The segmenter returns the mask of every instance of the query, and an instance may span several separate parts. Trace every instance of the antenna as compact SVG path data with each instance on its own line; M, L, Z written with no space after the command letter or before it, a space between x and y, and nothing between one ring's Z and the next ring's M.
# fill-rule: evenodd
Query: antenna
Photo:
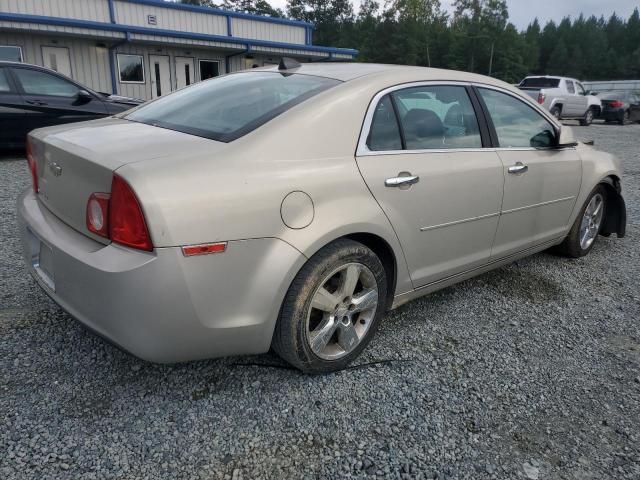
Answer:
M297 61L289 57L282 57L279 64L278 69L279 70L287 70L299 68L302 65Z

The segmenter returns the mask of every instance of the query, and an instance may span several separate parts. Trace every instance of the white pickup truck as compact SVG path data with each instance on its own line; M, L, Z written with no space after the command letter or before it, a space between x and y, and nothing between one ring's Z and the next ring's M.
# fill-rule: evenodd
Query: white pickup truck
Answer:
M586 126L591 124L594 118L600 114L601 108L601 102L599 98L593 95L588 95L581 83L577 80L571 78L551 76L528 76L519 83L519 88L539 103L545 107L558 119L570 119L579 120L581 125Z

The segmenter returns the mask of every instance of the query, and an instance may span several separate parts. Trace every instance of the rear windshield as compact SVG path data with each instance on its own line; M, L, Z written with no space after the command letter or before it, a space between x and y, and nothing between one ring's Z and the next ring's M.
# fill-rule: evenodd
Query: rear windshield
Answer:
M553 78L539 77L534 77L530 78L526 78L520 83L520 87L543 88L555 88L559 86L560 79Z
M606 92L598 94L598 97L604 100L626 100L629 96L630 92L626 91L619 91L617 92Z
M298 74L283 74L275 72L247 72L219 77L199 83L142 106L124 117L129 120L148 124L225 142L229 142L245 135L296 105L325 90L342 82L337 80L314 76Z

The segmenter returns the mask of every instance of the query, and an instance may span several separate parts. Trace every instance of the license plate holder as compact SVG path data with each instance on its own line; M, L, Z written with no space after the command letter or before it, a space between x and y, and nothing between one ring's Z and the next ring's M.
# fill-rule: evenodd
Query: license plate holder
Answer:
M33 269L46 286L53 291L55 291L55 281L53 263L53 252L51 247L41 240L30 230L29 231L31 254L31 261Z

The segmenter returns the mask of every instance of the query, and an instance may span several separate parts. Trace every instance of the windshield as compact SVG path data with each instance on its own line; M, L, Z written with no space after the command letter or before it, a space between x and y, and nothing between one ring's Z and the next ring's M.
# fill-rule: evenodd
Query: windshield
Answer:
M138 108L124 117L129 120L148 124L225 142L230 142L252 131L285 111L319 93L342 82L333 79L299 74L283 74L276 72L248 72L219 77L196 84Z
M558 87L560 80L556 78L538 77L530 77L532 78L527 78L522 81L519 86L521 87L542 88L554 88Z

